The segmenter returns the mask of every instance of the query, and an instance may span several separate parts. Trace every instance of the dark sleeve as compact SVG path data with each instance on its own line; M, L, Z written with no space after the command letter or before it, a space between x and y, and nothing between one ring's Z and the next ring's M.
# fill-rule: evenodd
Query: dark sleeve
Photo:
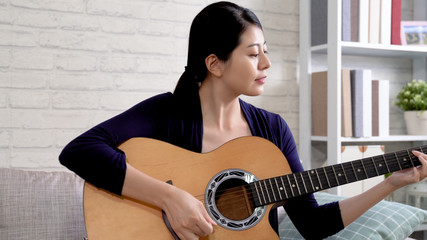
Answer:
M108 190L121 196L126 170L126 158L125 153L118 149L119 145L130 138L139 136L143 137L147 137L152 135L155 120L153 118L153 110L157 107L153 103L156 99L149 99L138 104L132 108L90 129L70 142L62 151L59 157L60 163L73 171L87 181L98 187Z
M288 215L302 236L306 239L321 239L334 234L343 229L344 227L338 202L329 203L324 205L319 205L312 194L308 195L302 196L288 200L284 207ZM298 155L296 145L290 129L284 120L280 116L279 119L280 133L281 131L280 144L281 148L291 168L292 172L299 172L304 171Z

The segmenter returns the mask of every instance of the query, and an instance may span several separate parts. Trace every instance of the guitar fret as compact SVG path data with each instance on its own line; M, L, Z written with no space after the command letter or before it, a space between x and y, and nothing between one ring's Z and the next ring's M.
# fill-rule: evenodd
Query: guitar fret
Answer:
M274 200L275 201L277 201L276 195L275 195L272 182L271 183L271 179L268 179L270 184L270 188L271 188Z
M402 168L404 169L409 167L413 167L412 163L410 164L408 164L408 158L407 154L403 152L399 152L399 156L401 156L400 158L402 159L403 163ZM402 157L400 153L404 153L404 154Z
M319 175L317 169L315 169L316 175L321 189L324 189L320 180Z
M347 175L343 166L343 164L341 164L341 166L345 180L346 180L346 183L349 183L349 181L347 177Z
M278 190L278 192L280 200L283 200L283 198L281 194L281 190L278 184L277 179L278 178L274 178L275 183Z
M339 185L339 181L338 176L336 173L335 168L334 170L334 166L330 166L330 168L331 168L334 175L336 181L336 185L332 184L332 186L338 186Z
M261 184L261 181L258 181L258 182L262 196L265 204L267 204L267 203L264 193L263 188Z
M283 177L280 177L282 183L283 189L285 193L287 200L289 197L286 190L285 183L284 185Z
M325 175L329 188L331 187L331 185L327 174L325 168L323 168L323 171Z
M264 205L262 203L262 201L258 188L256 184L258 182L254 182L255 189L259 200L260 205Z
M265 188L265 189L268 199L270 203L272 202L270 196L267 185L266 186L266 181L265 180L263 181Z
M248 184L250 195L252 196L254 203L255 206L260 206L261 203L260 203L259 199L256 194L256 187L254 186L254 182Z
M396 154L395 152L394 154L397 160L400 170L402 170L402 167L400 163L399 159Z
M302 172L300 172L300 174L302 181L305 191L305 193L308 193L307 189L303 176Z
M351 162L345 162L341 164L343 170L345 175L345 180L349 183L357 181Z
M336 175L334 168L332 167L331 166L332 170L332 171L334 174L335 179L337 182L338 183L337 173ZM330 184L330 180L331 180L333 179L328 179L330 178L326 175L326 177L328 180L329 185L330 187L335 186L337 185ZM323 169L325 173L326 174L326 171L324 167Z
M374 166L376 173L377 177L379 174L379 173L376 165L374 161L373 157L370 158Z
M337 181L337 185L339 185L343 184L348 183L347 178L346 180L345 173L340 171L343 170L342 165L338 164L337 165L333 165L331 166L335 176L336 176ZM340 167L341 165L341 169ZM342 182L344 183L341 183Z
M407 149L406 151L411 161L412 167L415 167L412 159L411 155Z
M363 169L363 165L361 160L356 160L358 161L354 161L353 164L355 168L357 178L359 181L363 179L366 179L366 175Z
M363 159L362 160L362 161L365 167L366 171L367 178L374 177L372 176L377 176L375 172L375 171L374 167L370 158L365 158Z
M396 156L394 153L389 153L391 154L385 154L384 156L387 161L388 161L390 169L390 172L392 172L396 171L401 170L400 165Z
M312 180L311 176L309 172L307 172L309 178L313 191L315 191L315 187Z
M354 167L353 160L351 163L350 161L352 168L352 169L354 173L356 180L357 181L359 181L356 171Z
M373 156L373 162L374 160L376 167L377 165L378 172L377 170L378 174L378 175L382 175L388 172L387 171L385 168L385 166L384 162L380 156Z
M286 175L288 181L291 191L293 197L295 197L295 195L293 189L294 186L292 185L290 180L289 175Z
M382 157L386 166L388 174L389 173L391 172L389 168L389 166L385 158L385 155L382 155Z
M361 165L362 163L363 170L365 174L366 178L370 178L369 177L366 170L363 160L361 160Z
M294 173L253 182L249 185L251 193L254 199L254 206L260 206L290 198L345 184L354 182L391 172L420 165L418 158L417 159L410 149L383 155L368 157L363 159L352 161L342 163L301 172ZM420 148L421 151L426 148Z
M302 195L300 189L298 182L296 178L296 176L297 175L293 174L293 177L295 181L295 184L297 188L299 195Z

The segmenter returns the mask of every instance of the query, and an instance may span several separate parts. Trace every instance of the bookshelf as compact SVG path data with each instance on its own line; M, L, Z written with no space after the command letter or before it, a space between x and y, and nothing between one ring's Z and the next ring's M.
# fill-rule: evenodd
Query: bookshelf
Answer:
M396 45L373 44L354 42L341 42L341 50L343 55L367 56L371 56L373 57L377 56L386 57L405 57L410 58L427 57L427 47L419 47ZM311 47L311 53L320 53L327 54L327 44Z
M391 136L381 137L357 138L345 137L340 137L339 141L343 143L363 143L370 142L374 143L395 142L399 141L402 142L410 142L423 141L427 141L427 136L419 135L421 136L411 135L389 135ZM327 142L328 138L323 136L311 136L311 141Z
M427 47L420 47L376 44L353 42L347 42L341 41L341 12L342 4L341 0L328 0L328 28L327 37L328 43L311 47L310 24L310 0L300 0L300 23L299 76L300 119L299 124L300 128L299 137L299 151L302 162L305 169L311 169L311 152L312 142L316 141L326 143L327 147L327 164L330 165L340 163L341 146L353 143L372 143L409 142L427 141L427 136L392 135L385 137L353 138L347 138L341 137L341 80L342 56L351 55L369 57L381 57L406 58L412 60L412 73L413 79L426 79L426 69ZM328 120L328 131L326 137L314 136L311 135L311 70L312 64L311 53L321 53L327 55L328 82L328 94L327 98L328 110L327 114ZM419 9L426 9L426 3L422 0L414 0L414 18L422 19L426 19L427 11L419 11ZM332 189L332 193L339 193L339 189ZM390 94L390 98L395 97Z

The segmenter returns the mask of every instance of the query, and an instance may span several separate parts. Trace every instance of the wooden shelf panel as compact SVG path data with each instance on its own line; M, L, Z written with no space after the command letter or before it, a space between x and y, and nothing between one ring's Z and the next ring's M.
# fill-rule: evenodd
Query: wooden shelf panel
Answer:
M383 137L378 137L360 138L356 138L342 137L338 140L341 142L349 143L366 142L392 142L407 141L405 142L411 141L409 142L416 141L427 141L427 136L423 135L417 136L419 135L389 135L391 136ZM327 142L327 137L323 136L312 136L311 139L313 141Z
M346 55L365 56L397 57L398 58L410 58L427 57L427 46L413 46L391 45L377 44L373 44L354 42L340 42L341 46L342 54ZM320 53L327 54L327 44L315 46L311 47L312 53Z

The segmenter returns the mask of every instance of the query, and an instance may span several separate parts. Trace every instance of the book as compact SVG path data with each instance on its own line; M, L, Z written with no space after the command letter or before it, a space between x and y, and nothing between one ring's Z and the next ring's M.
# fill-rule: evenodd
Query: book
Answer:
M380 12L381 14L380 7L380 0L369 0L369 43L379 44L380 24Z
M357 83L358 82L362 81L362 71L360 70L351 70L351 85L352 107L352 115L353 133L353 137L362 137L363 135L363 127L362 110L362 106L361 104L363 95L362 94L362 89L360 84L356 84L356 79L358 79Z
M322 44L326 44L327 42L327 22L328 18L327 14L328 2L327 0L311 0L311 46L321 45Z
M312 90L311 94L312 96L311 100L312 112L312 135L317 136L327 136L327 82L328 84L327 75L327 71L323 71L321 72L316 72L312 73ZM343 69L341 79L342 77L342 101L341 134L344 137L351 137L353 132L352 129L351 95L350 80L350 69Z
M372 80L372 136L379 136L379 80Z
M312 80L311 95L312 121L312 135L317 136L327 136L327 71L322 72L316 72L312 73L311 80Z
M392 16L391 19L391 44L397 45L401 45L401 33L400 35L401 27L401 22L402 8L402 4L401 0L392 0L391 11Z
M351 86L352 108L353 137L368 137L372 136L372 97L371 70L367 69L359 69L355 70L351 70Z
M351 89L350 70L348 69L342 69L341 80L342 78L342 95L341 93L342 100L341 109L342 107L341 115L342 113L342 118L341 122L342 128L342 136L345 137L352 137L353 135L352 122L351 93Z
M368 43L369 39L369 0L359 0L359 42L364 43Z
M390 114L390 102L389 98L390 90L390 85L388 80L379 80L379 114L378 113L379 119L379 136L389 136Z
M372 80L372 136L389 136L389 80Z
M342 0L342 41L351 41L351 1L349 0Z
M392 19L391 12L391 8L392 8L391 4L391 0L381 0L381 4L380 8L381 10L380 23L380 43L383 44L390 45L391 41L391 17Z
M350 20L351 24L351 41L354 42L358 42L359 40L359 0L352 0L351 3L351 16Z

